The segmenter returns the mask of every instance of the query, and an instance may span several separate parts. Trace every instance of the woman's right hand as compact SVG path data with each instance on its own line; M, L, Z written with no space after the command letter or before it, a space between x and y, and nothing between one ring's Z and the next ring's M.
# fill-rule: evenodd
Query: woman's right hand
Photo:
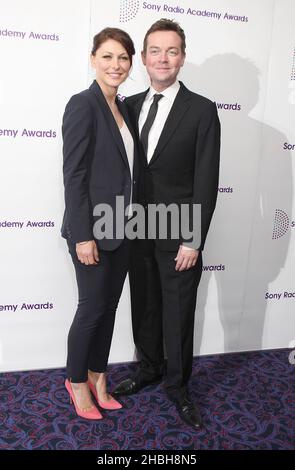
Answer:
M77 256L79 260L82 264L89 265L97 265L99 261L99 255L98 250L96 244L94 240L89 241L76 243L76 250Z

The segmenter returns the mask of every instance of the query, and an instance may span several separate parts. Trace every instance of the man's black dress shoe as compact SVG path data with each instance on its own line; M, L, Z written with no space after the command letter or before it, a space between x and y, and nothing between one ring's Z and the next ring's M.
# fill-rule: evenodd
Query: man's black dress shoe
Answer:
M180 416L186 423L190 425L196 429L200 429L202 425L201 417L198 408L192 403L188 397L189 396L184 396L186 397L176 400L175 402L177 410Z
M160 381L161 377L158 377L153 380L145 381L147 380L139 380L135 378L134 379L130 378L126 379L116 386L112 393L113 396L128 395L134 394L136 393L145 387Z

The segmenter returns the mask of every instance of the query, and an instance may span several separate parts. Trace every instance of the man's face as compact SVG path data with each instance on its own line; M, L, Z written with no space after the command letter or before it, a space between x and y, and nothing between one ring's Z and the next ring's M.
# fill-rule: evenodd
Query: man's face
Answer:
M181 50L181 37L174 31L157 31L150 34L147 39L147 50L142 52L142 60L146 68L151 80L151 85L158 91L162 91L174 83L180 70L184 63L185 57Z

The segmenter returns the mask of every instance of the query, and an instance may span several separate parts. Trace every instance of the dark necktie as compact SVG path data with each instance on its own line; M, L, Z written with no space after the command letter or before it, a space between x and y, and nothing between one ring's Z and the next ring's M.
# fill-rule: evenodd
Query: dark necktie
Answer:
M153 101L151 105L145 122L142 128L140 136L140 139L142 143L146 155L147 157L148 147L148 139L149 133L155 119L158 109L158 104L159 100L164 96L161 94L155 94L153 98Z

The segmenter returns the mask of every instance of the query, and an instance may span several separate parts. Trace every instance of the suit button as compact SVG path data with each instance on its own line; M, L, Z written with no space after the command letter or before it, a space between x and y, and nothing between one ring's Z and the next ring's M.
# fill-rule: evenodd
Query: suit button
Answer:
M133 184L136 184L136 181L134 179Z

